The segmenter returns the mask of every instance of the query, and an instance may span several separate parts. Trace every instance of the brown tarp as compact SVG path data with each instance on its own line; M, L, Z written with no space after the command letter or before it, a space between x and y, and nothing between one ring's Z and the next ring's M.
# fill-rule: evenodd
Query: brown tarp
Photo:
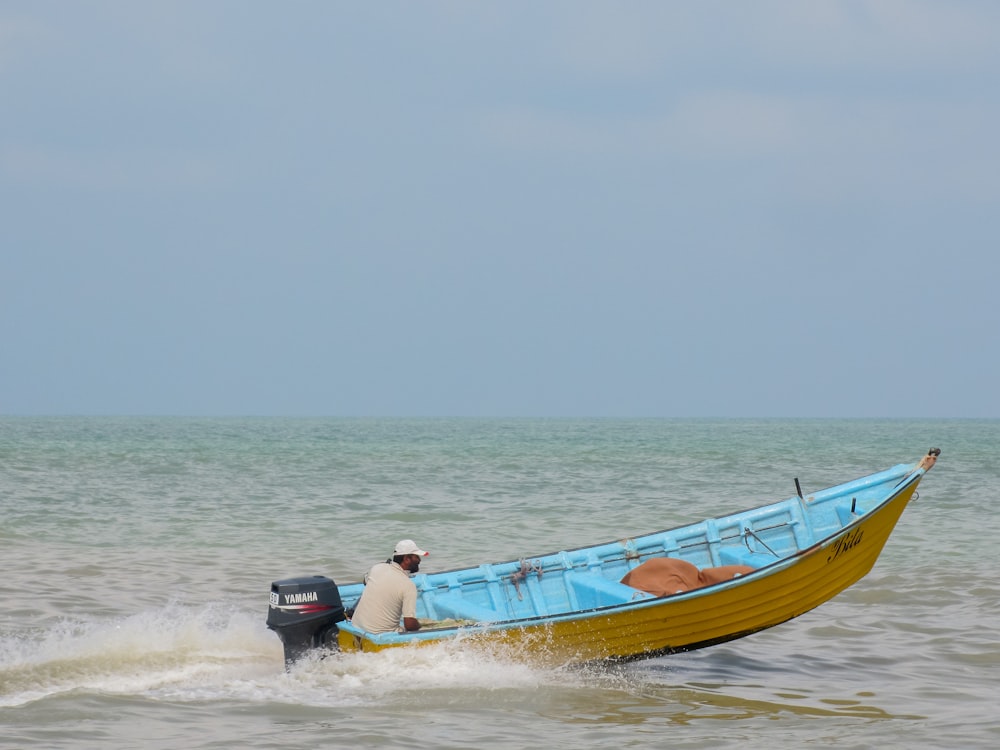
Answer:
M707 568L700 570L694 565L686 561L672 558L655 558L642 563L623 577L621 583L658 596L665 596L725 581L755 571L751 566L732 565Z

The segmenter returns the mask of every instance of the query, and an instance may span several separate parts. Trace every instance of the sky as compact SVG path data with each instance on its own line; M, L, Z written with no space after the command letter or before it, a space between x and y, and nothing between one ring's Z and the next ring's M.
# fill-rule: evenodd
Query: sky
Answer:
M1000 418L1000 12L994 0L599 2L265 2L249 0L0 1L0 415Z

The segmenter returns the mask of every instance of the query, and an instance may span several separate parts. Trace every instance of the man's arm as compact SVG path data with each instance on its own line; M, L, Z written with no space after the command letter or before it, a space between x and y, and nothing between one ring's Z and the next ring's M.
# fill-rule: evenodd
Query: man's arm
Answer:
M403 595L402 608L402 617L404 630L410 632L419 630L421 626L416 616L416 609L417 591L415 586L411 581L407 581L408 585Z

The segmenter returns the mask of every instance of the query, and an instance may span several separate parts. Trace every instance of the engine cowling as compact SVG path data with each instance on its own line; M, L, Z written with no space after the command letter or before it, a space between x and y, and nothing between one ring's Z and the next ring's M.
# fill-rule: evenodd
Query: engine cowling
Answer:
M276 632L283 644L286 667L313 649L338 650L338 630L336 623L345 620L345 612L338 587L332 579L318 575L279 580L271 584L269 609L267 619L267 626Z

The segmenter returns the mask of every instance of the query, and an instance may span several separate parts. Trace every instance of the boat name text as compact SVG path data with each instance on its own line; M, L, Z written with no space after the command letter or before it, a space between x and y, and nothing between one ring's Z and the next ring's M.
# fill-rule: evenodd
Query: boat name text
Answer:
M857 546L862 542L863 532L860 528L849 533L838 539L833 546L832 551L827 561L829 563L836 559L842 554Z

